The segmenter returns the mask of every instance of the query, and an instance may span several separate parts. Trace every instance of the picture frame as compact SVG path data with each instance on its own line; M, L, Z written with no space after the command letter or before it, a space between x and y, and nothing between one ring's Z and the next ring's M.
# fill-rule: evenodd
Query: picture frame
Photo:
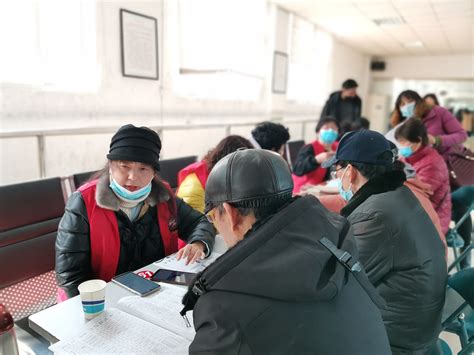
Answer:
M273 69L272 88L272 92L278 94L285 94L287 90L288 72L288 54L283 52L278 51L274 51Z
M121 55L122 75L126 77L154 80L159 80L158 34L157 22L156 18L124 9L120 9L120 31Z

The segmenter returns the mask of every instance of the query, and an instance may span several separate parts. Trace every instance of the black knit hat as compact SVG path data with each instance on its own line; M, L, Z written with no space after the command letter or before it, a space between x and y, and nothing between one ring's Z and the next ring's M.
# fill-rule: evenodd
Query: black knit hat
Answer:
M128 124L119 128L119 129L112 138L110 145L109 154L107 154L107 159L112 160L124 160L144 163L152 165L156 170L160 170L159 159L161 148L161 141L157 133L149 128L145 127L136 127L132 124Z
M267 150L247 149L237 151L228 155L222 159L215 165L210 174L206 183L205 204L205 211L206 213L215 207L225 202L232 203L239 207L250 208L255 208L268 206L273 204L276 200L285 201L292 197L293 183L292 177L288 165L279 154Z

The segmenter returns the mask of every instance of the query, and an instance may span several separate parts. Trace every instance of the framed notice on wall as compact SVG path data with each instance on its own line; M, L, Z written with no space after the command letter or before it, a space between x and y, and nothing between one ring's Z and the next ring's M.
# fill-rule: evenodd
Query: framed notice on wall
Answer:
M123 9L120 9L121 55L123 76L130 77L154 80L159 80L159 75L158 50L157 22L155 18Z
M273 70L272 91L274 93L285 94L287 87L288 63L288 56L286 53L275 51L274 54Z

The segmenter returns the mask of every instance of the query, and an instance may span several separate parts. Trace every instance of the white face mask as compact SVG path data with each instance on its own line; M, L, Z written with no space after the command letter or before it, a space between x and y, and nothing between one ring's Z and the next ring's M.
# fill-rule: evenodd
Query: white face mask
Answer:
M415 107L415 102L412 102L400 107L400 111L403 117L408 118L412 117L414 113Z

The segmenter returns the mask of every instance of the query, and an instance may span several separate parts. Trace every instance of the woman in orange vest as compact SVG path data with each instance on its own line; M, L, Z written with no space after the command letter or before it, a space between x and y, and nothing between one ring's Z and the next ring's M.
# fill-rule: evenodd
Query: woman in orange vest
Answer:
M337 139L339 132L339 123L334 117L325 117L318 122L316 129L317 139L310 144L306 145L300 149L293 167L293 171L294 193L299 193L301 189L304 185L317 185L329 179L329 171L321 166L322 163L332 157L335 153L338 144Z
M59 298L61 300L78 294L77 286L84 281L97 278L108 281L117 274L138 269L168 255L178 251L178 238L186 242L186 246L178 252L178 258L186 258L186 263L191 263L210 254L214 243L215 231L204 215L196 211L180 199L175 197L168 184L160 179L158 174L161 143L158 134L149 128L127 125L120 128L112 138L105 168L87 183L71 195L60 223L56 243L56 270L57 282L60 287Z
M232 135L221 140L217 146L206 154L206 156L200 161L192 164L181 170L178 175L178 185L177 196L183 199L188 204L195 209L204 213L205 187L209 173L217 162L227 155L234 152L239 149L250 149L254 146L246 139L237 135Z

